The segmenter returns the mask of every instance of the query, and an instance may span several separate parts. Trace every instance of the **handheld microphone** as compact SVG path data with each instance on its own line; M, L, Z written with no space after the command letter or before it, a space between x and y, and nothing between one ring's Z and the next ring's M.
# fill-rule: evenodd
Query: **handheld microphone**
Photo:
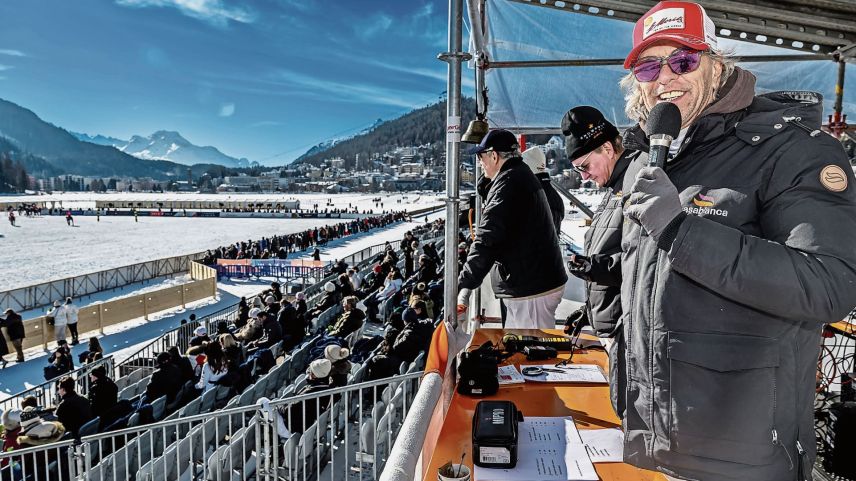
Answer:
M653 167L663 167L667 158L670 146L675 137L679 134L682 118L678 107L670 102L662 102L654 106L649 115L646 127L649 134L649 142L650 146L648 166Z

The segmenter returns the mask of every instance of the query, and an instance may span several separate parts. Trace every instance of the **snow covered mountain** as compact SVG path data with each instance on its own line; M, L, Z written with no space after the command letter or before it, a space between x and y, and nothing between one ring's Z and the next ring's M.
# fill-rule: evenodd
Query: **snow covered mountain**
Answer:
M178 132L162 130L155 132L148 137L135 135L128 141L100 135L91 136L79 133L73 133L78 139L96 144L112 146L121 151L138 158L150 160L166 160L185 165L204 164L216 164L228 167L247 167L251 163L245 158L238 159L224 154L212 146L196 146L182 136Z

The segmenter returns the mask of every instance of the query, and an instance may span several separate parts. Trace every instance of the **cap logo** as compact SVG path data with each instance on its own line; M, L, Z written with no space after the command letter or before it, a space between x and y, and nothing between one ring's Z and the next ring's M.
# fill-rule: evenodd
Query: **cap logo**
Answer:
M643 21L643 33L642 38L643 40L656 33L664 30L675 29L684 29L685 25L685 12L684 8L667 8L653 13Z
M822 169L820 175L820 183L828 190L834 192L842 192L847 188L848 182L847 177L843 169L836 165L828 165Z
M596 126L592 124L587 125L589 129L585 134L581 135L579 139L581 143L585 142L600 135L604 130L607 124L601 123Z

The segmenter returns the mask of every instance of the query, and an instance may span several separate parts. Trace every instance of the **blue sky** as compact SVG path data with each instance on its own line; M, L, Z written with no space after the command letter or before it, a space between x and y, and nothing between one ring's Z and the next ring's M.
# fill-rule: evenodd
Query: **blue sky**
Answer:
M148 135L157 130L176 130L197 145L213 145L229 155L278 166L302 154L309 146L331 137L360 130L378 118L389 119L435 101L446 88L446 65L435 58L446 46L447 1L432 0L16 0L0 1L0 17L6 20L0 36L0 96L34 111L43 119L69 130L127 138L135 134Z
M268 165L283 165L322 140L358 132L379 118L388 120L438 100L446 88L446 65L435 58L447 45L447 0L0 0L0 18L6 20L0 33L0 96L34 111L41 118L69 130L128 139L132 135L148 135L158 130L176 130L196 145L214 145L228 155L247 158ZM622 57L628 50L632 24L507 2L493 2L492 39L517 51L501 59L588 57ZM495 83L499 71L488 72L492 110L534 109L540 125L559 119L568 106L584 103L621 113L623 100L615 85L623 72L619 66L586 71L577 69L503 71L504 85ZM830 111L836 70L833 62L752 65L762 90L805 88L824 92ZM856 109L856 69L847 68L846 111ZM795 53L791 51L737 42L740 53ZM464 69L464 94L472 95L472 70ZM610 86L593 98L586 85ZM606 92L615 99L605 106Z

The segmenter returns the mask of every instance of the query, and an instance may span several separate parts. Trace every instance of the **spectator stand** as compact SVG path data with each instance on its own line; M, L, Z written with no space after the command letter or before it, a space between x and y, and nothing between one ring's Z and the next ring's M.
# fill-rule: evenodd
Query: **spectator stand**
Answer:
M424 353L412 363L401 367L405 379L391 378L359 384L367 376L365 365L354 364L347 386L316 395L305 395L292 398L305 379L304 372L310 361L310 349L342 307L338 304L317 316L311 328L316 335L286 355L283 361L265 373L253 369L253 384L241 393L218 387L200 396L187 384L173 403L166 405L165 398L154 400L147 420L138 411L128 418L124 428L98 434L99 423L94 421L84 426L82 444L67 442L0 455L0 467L3 457L14 459L7 465L27 468L25 456L40 456L47 460L40 469L32 467L27 479L55 479L66 472L80 479L128 479L135 473L142 479L177 479L175 475L191 469L209 480L215 471L219 477L227 467L231 473L253 474L257 468L279 473L286 479L301 479L308 474L317 478L323 470L357 470L361 476L365 467L368 479L376 479L389 450L389 446L415 392ZM283 456L269 445L278 433L260 436L251 430L272 428L270 412L247 405L262 397L277 397L280 404L303 403L303 407L317 405L331 394L339 395L326 416L322 415L307 429L288 438ZM150 380L144 369L136 368L117 380L121 390L120 398L131 401L145 391ZM197 321L209 325L237 315L236 305ZM161 337L177 336L195 325L176 329ZM274 345L270 350L278 357L282 345ZM381 252L383 246L368 249ZM344 450L332 449L344 445Z

